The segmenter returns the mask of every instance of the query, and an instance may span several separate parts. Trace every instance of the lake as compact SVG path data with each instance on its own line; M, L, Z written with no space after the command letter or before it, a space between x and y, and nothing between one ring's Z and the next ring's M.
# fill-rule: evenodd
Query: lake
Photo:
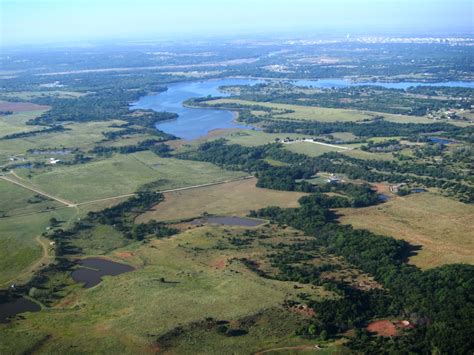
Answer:
M187 140L193 140L204 136L214 129L236 128L245 129L254 129L254 127L234 122L235 115L232 111L224 110L184 107L183 102L191 98L211 96L229 96L229 94L219 91L219 86L236 85L253 85L265 82L259 79L248 79L226 78L198 81L191 81L169 84L167 91L142 97L130 106L131 109L150 109L156 111L165 111L177 113L179 117L175 120L157 123L156 127L165 132ZM456 82L434 83L409 82L391 83L354 83L345 79L323 79L319 80L284 80L288 82L300 86L309 86L323 88L374 85L389 88L405 89L411 86L443 86L466 87L474 88L474 82Z
M78 260L77 263L81 267L73 271L71 275L74 281L79 283L83 283L85 288L90 288L100 283L103 276L114 276L135 270L134 268L128 265L119 263L113 261L100 258L88 258L86 259Z
M7 323L11 317L15 316L18 314L26 312L37 312L41 310L41 307L36 303L28 299L21 297L11 299L4 303L0 303L0 323Z
M219 91L218 88L225 85L249 85L264 82L260 80L244 79L221 79L215 80L184 82L168 85L168 90L164 92L143 97L138 101L130 106L133 109L151 109L157 111L165 111L177 113L179 115L178 119L165 122L156 123L157 128L167 133L189 140L198 138L207 135L209 131L219 128L232 128L251 129L252 127L236 123L234 120L235 114L228 110L222 110L184 107L183 102L191 98L210 96L228 96L228 94Z

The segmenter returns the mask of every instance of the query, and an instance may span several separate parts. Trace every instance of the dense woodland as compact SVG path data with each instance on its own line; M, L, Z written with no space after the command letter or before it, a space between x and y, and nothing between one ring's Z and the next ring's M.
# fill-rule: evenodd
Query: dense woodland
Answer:
M272 207L253 212L251 216L271 219L276 222L289 225L315 237L314 241L300 245L296 251L308 252L323 246L330 252L339 255L371 275L384 286L385 290L360 291L343 285L332 286L330 290L336 290L342 297L336 300L327 300L320 302L310 302L317 315L313 324L306 329L301 330L302 335L318 337L324 332L324 336L334 336L355 327L364 327L371 319L379 317L400 317L407 318L416 325L415 329L407 332L405 336L388 339L375 338L360 330L349 345L353 349L371 352L405 352L428 353L436 352L445 353L468 353L474 346L472 323L474 306L471 295L474 290L474 267L470 265L448 265L423 272L414 266L406 264L405 259L410 250L410 245L405 242L381 236L362 230L355 230L349 226L340 226L331 222L331 214L327 207L338 205L338 201L330 202L332 198L313 195L300 200L301 207L294 209L284 209ZM300 282L308 282L320 285L317 270L287 266L296 260L292 259L285 263L276 264L284 272L285 278Z

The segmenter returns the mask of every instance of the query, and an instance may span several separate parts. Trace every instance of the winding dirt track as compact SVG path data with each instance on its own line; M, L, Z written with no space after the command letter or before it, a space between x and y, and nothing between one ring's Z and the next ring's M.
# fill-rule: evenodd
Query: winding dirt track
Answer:
M42 268L50 263L52 257L49 253L49 248L50 248L48 240L38 235L34 240L41 246L42 250L42 256L35 262L31 265L24 271L20 274L9 280L2 283L3 286L8 286L15 282L19 280L27 279L31 274L35 273L38 269Z

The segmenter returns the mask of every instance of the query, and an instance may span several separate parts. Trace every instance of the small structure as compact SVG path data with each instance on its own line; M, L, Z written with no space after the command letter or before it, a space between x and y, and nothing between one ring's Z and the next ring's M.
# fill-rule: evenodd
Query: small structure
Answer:
M338 184L343 181L342 180L342 179L333 174L331 174L329 178L327 180L328 183L333 184Z
M61 161L61 160L53 158L50 158L49 160L49 164L54 165Z
M400 184L391 185L390 188L390 192L394 193L398 193L403 186L406 186L406 183L398 183Z

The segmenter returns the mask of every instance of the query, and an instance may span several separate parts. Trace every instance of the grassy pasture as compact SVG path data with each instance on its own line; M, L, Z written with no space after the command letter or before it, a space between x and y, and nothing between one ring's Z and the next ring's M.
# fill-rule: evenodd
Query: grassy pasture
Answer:
M10 115L0 115L0 137L2 137L9 134L22 132L26 132L38 129L38 126L28 126L25 124L27 120L37 117L48 110L34 110L36 111L17 112Z
M35 193L9 182L0 179L0 194L1 198L0 207L0 216L12 216L26 214L43 211L49 208L63 207L58 202L47 199L37 198Z
M474 214L474 207L431 193L422 193L401 197L394 197L390 201L380 205L357 209L342 209L338 211L341 215L340 221L345 224L351 224L356 228L364 228L376 233L387 235L406 240L412 244L421 246L421 250L414 256L410 258L411 262L422 268L429 268L445 264L462 262L474 264L474 224L472 218Z
M354 110L338 109L316 107L273 103L258 102L236 99L220 99L218 100L214 100L207 102L214 106L231 103L250 106L253 105L257 105L272 108L278 110L292 110L296 112L285 114L279 114L272 116L276 119L286 119L307 120L327 122L346 121L359 121L370 118L372 116L363 112Z
M277 138L281 139L288 137L294 139L304 137L300 134L276 133L267 133L262 131L242 130L244 131L232 132L224 136L225 139L229 140L229 144L238 144L244 146L256 146L274 143ZM311 136L306 136L307 138L311 138Z
M49 224L49 220L52 216L59 220L67 222L75 218L77 211L74 209L63 208L47 213L34 213L25 217L23 216L0 218L0 287L6 287L10 281L16 280L16 282L28 279L34 270L32 268L33 264L43 257L43 253L42 248L39 244L37 238L45 229Z
M294 192L288 192L257 188L256 185L256 178L234 182L188 190L165 193L165 201L161 203L151 210L142 215L137 218L137 222L144 222L152 219L163 221L185 219L199 216L206 212L212 214L221 214L246 215L249 211L270 206L293 207L299 207L298 199L306 194Z
M359 149L355 149L351 150L339 151L341 153L349 156L355 158L369 160L395 160L395 158L392 153L380 153L364 151Z
M107 131L113 131L118 129L109 126L123 121L118 121L97 122L77 123L65 124L64 126L70 130L62 132L56 132L53 134L39 134L35 136L8 140L0 140L0 154L16 154L25 153L29 149L41 149L56 148L60 147L88 149L92 148L96 143L104 139L102 132Z
M331 293L319 287L261 278L241 263L231 259L260 255L267 250L256 242L246 248L235 248L228 243L228 238L243 230L238 228L203 227L189 230L169 239L154 240L146 244L136 243L114 253L115 257L122 256L124 260L136 266L138 270L115 277L106 277L102 283L92 289L74 288L72 294L48 311L26 314L23 321L0 326L0 353L22 353L35 347L38 353L76 353L75 348L82 353L111 353L116 351L125 354L152 352L157 351L159 346L156 342L159 336L177 327L204 320L207 316L220 320L234 321L257 313L265 309L280 308L284 299L298 299L297 293L305 292L313 298L332 297ZM248 351L268 347L268 339L253 332L241 338L240 347ZM280 332L279 344L283 346L296 344L294 332ZM18 343L14 340L26 334L31 334ZM267 231L271 235L278 234L277 230ZM275 238L275 242L285 237L281 235ZM167 282L160 282L161 277Z
M40 91L30 91L14 92L2 93L2 97L12 99L18 98L24 100L29 100L37 98L45 97L68 98L76 98L85 95L85 93L79 92L70 91L62 90L44 90Z
M315 157L329 152L345 152L346 150L333 147L326 146L318 144L306 142L296 142L298 143L286 144L284 145L285 149L295 153L307 155L311 157Z
M236 99L220 99L207 102L214 106L218 106L219 104L232 103L249 106L256 105L268 107L277 110L292 110L296 112L288 114L281 114L275 113L272 118L279 119L285 119L308 120L325 122L348 121L360 121L366 119L370 119L376 116L382 116L388 121L403 123L431 123L434 121L422 116L414 116L366 111L346 109L326 108L315 106L310 106L286 104L259 102ZM459 123L459 125L466 125L466 123ZM256 111L253 113L259 115L259 112Z
M222 181L246 175L242 173L226 171L208 163L186 161L170 158L161 158L150 152L140 152L135 154L123 155L116 155L107 159L79 165L67 166L57 166L43 170L33 171L29 182L50 194L76 202L83 202L112 197L136 192L140 186L157 180L161 181L159 188L163 190L207 183ZM28 169L21 169L18 174L25 178L29 171Z

